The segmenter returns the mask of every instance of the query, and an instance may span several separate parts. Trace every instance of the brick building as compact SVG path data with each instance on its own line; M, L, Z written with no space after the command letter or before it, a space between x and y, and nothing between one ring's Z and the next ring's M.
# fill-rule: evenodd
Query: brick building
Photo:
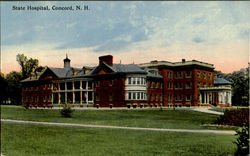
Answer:
M70 60L67 56L64 60L64 68L57 68L47 67L43 73L39 76L34 76L22 81L23 87L23 105L31 107L47 107L60 106L66 103L70 104L74 106L87 107L154 107L163 106L167 107L198 106L207 106L211 105L218 106L231 106L231 89L230 82L223 79L214 79L214 68L212 64L201 62L195 60L189 61L185 61L173 63L165 61L153 61L139 65L131 64L126 65L122 64L113 64L113 56L107 55L99 57L99 64L95 67L74 68L70 66Z

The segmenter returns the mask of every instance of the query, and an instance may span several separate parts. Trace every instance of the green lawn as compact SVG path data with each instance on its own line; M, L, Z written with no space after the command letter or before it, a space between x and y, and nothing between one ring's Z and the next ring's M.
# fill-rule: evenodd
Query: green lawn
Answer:
M1 106L1 118L6 119L28 120L35 121L57 122L76 123L86 124L105 125L121 126L138 127L142 127L165 128L188 129L216 129L216 127L205 127L201 124L211 124L219 115L208 114L189 110L179 110L165 109L162 111L158 110L160 109L132 110L95 110L75 111L72 118L61 118L59 110L47 110L49 109L41 110L36 110L34 109L30 110L26 110L20 106Z
M236 149L236 146L232 143L235 139L235 136L231 135L200 134L192 133L159 132L146 131L142 131L102 129L66 127L47 126L43 125L15 124L11 123L1 122L1 153L6 156L84 156L160 156L170 155L177 156L181 155L186 156L199 156L232 155ZM159 116L161 116L160 113L153 113L155 120ZM166 110L165 114L169 114ZM40 111L39 116L42 116ZM51 114L49 112L49 119ZM117 112L111 112L112 114ZM31 117L35 115L30 115Z

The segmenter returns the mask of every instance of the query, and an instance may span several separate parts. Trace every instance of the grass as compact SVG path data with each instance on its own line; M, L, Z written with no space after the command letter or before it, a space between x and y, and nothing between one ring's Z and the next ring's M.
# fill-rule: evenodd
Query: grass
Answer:
M59 156L76 156L80 155L89 156L117 156L121 155L130 156L159 156L174 155L172 156L181 155L189 156L218 155L233 155L237 147L232 143L235 139L235 136L231 135L198 134L194 133L156 132L123 130L101 129L66 127L47 126L43 125L15 124L11 123L1 122L1 154L8 156Z
M103 125L122 126L135 127L143 127L164 128L187 129L218 129L215 127L206 127L201 124L210 124L214 122L218 115L208 114L194 111L190 110L175 110L165 109L161 112L159 109L137 110L101 110L95 110L75 111L72 118L61 118L59 110L47 110L49 109L41 110L34 110L36 109L28 110L24 109L23 107L1 106L1 118L6 119L28 120L33 121L59 122L72 123L88 124Z

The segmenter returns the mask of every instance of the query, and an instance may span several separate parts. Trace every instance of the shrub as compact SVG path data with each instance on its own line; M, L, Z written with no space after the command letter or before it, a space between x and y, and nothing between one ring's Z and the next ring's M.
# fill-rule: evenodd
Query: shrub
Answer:
M231 110L225 110L224 115L222 115L218 118L217 119L215 122L215 124L228 125L234 126L238 126L242 127L245 123L248 127L249 125L249 109L235 109Z
M66 104L64 104L63 108L60 112L62 117L72 117L73 110L72 110L70 105Z
M242 127L237 130L236 131L236 136L238 136L237 140L238 141L234 142L237 146L237 150L235 154L237 156L245 156L249 154L249 126L244 125L243 127Z

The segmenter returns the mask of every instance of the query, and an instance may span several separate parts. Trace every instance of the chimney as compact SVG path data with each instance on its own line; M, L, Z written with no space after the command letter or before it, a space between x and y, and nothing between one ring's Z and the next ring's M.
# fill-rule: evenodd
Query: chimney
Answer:
M182 63L185 63L185 59L182 59Z
M103 63L104 62L110 66L113 66L113 56L111 55L107 55L103 56L100 56L99 59L99 64Z
M64 60L64 68L70 68L70 61L72 60L68 59L68 57L66 53L66 58Z

